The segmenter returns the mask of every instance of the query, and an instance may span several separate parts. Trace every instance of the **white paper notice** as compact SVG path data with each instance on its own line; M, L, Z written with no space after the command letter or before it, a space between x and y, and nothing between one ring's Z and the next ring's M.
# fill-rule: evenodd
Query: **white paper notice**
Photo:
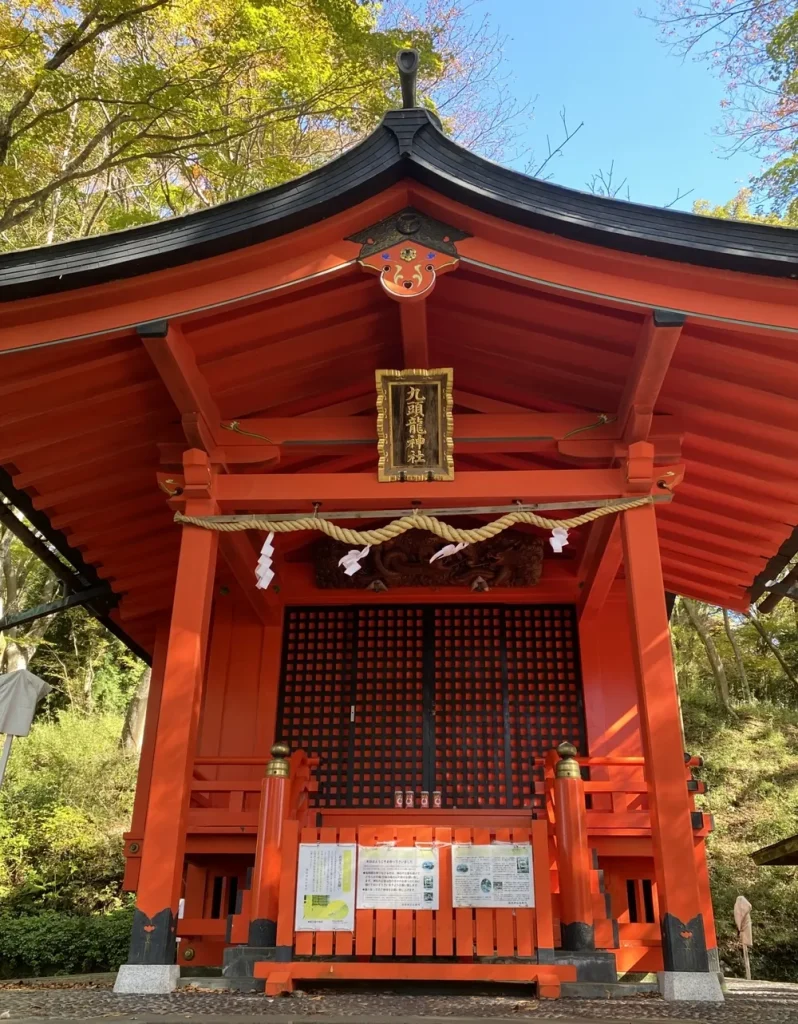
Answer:
M432 846L402 847L390 846L360 847L358 849L357 909L388 909L437 910L439 906L439 884L438 849Z
M497 908L534 906L534 892L531 843L486 845L452 844L453 907L486 907Z
M354 931L355 893L354 889L356 848L354 844L299 844L295 931Z

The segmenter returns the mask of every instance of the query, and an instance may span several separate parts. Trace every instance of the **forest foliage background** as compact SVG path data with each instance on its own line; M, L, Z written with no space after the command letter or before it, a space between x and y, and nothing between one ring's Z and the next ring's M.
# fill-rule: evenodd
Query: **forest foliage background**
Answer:
M514 96L502 57L502 39L480 7L468 0L212 0L75 0L10 0L0 5L0 249L13 249L130 227L207 207L295 177L358 142L399 99L394 53L412 44L421 54L420 96L456 139L494 159L524 161L530 172L549 177L574 134L563 119L563 139L548 140L539 154L516 152L517 131L532 114L531 104ZM27 665L54 685L28 738L17 743L0 798L0 972L8 975L111 968L126 957L130 902L121 891L122 833L129 825L147 680L144 666L80 609L0 635L0 670ZM709 843L713 889L723 964L734 974L740 970L732 916L733 899L744 893L754 906L754 976L798 979L798 868L757 869L748 854L798 829L798 634L795 604L788 600L763 621L680 600L673 617L673 641L688 750L704 755L716 830ZM798 227L798 3L794 0L651 0L645 10L675 55L707 62L727 85L719 131L730 148L749 148L761 155L763 171L725 205L696 204L696 213ZM0 526L0 616L52 599L56 581ZM619 195L600 172L589 187L612 198Z

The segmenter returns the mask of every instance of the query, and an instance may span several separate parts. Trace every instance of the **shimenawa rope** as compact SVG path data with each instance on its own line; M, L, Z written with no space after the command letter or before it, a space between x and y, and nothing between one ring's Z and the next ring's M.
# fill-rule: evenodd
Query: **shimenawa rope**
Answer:
M427 530L447 542L472 544L492 538L516 524L526 524L549 530L557 528L572 529L607 515L640 507L652 503L650 495L609 506L599 507L568 519L550 519L528 511L511 512L490 523L471 529L456 528L434 516L425 515L421 512L394 520L384 526L362 531L346 528L324 519L312 517L290 521L272 521L266 518L250 517L236 521L220 522L204 517L187 516L180 512L175 513L175 522L221 532L238 532L252 529L277 533L286 533L311 530L321 532L340 542L356 546L378 545L413 529ZM451 514L456 515L458 510L453 509Z

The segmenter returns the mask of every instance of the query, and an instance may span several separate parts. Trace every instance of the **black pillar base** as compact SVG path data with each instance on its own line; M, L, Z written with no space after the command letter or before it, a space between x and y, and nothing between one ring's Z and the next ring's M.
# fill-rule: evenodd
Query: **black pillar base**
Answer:
M277 922L267 919L257 919L250 922L248 937L248 945L260 947L272 947L276 945Z
M254 978L254 966L257 962L266 961L273 961L275 957L275 947L259 947L251 945L241 945L225 948L223 956L223 976L228 982L230 990L238 992L263 992L265 988L265 980Z
M175 917L169 907L160 911L151 918L137 908L134 912L129 958L128 963L139 965L157 965L162 964L173 965L176 961L176 926Z
M663 950L664 971L669 972L709 972L709 963L705 934L703 916L699 914L689 921L683 922L670 914L665 914L661 922Z
M615 954L604 950L589 950L577 951L555 950L554 963L560 965L564 964L576 966L577 982L582 983L617 983L617 967Z
M594 926L581 922L573 922L568 924L561 924L562 942L562 948L567 951L579 952L584 951L591 951L595 949Z

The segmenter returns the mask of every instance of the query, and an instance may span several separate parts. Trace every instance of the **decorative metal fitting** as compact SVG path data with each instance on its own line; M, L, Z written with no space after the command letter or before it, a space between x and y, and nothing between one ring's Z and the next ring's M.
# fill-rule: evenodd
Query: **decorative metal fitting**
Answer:
M182 956L184 960L189 961L193 960L195 956L195 951L193 947L186 947L182 952Z
M400 50L396 56L396 63L399 70L403 109L411 109L416 107L416 85L419 63L419 54L417 50L408 48Z
M131 842L128 846L128 852L131 854L135 854L139 852L140 848L140 844L137 842Z
M290 765L287 759L290 753L290 748L285 742L277 742L271 748L272 759L268 763L264 774L268 777L275 777L288 778L290 774Z
M578 761L576 760L577 748L571 743L566 741L559 744L556 749L561 759L555 766L555 778L568 778L581 779L581 770Z

